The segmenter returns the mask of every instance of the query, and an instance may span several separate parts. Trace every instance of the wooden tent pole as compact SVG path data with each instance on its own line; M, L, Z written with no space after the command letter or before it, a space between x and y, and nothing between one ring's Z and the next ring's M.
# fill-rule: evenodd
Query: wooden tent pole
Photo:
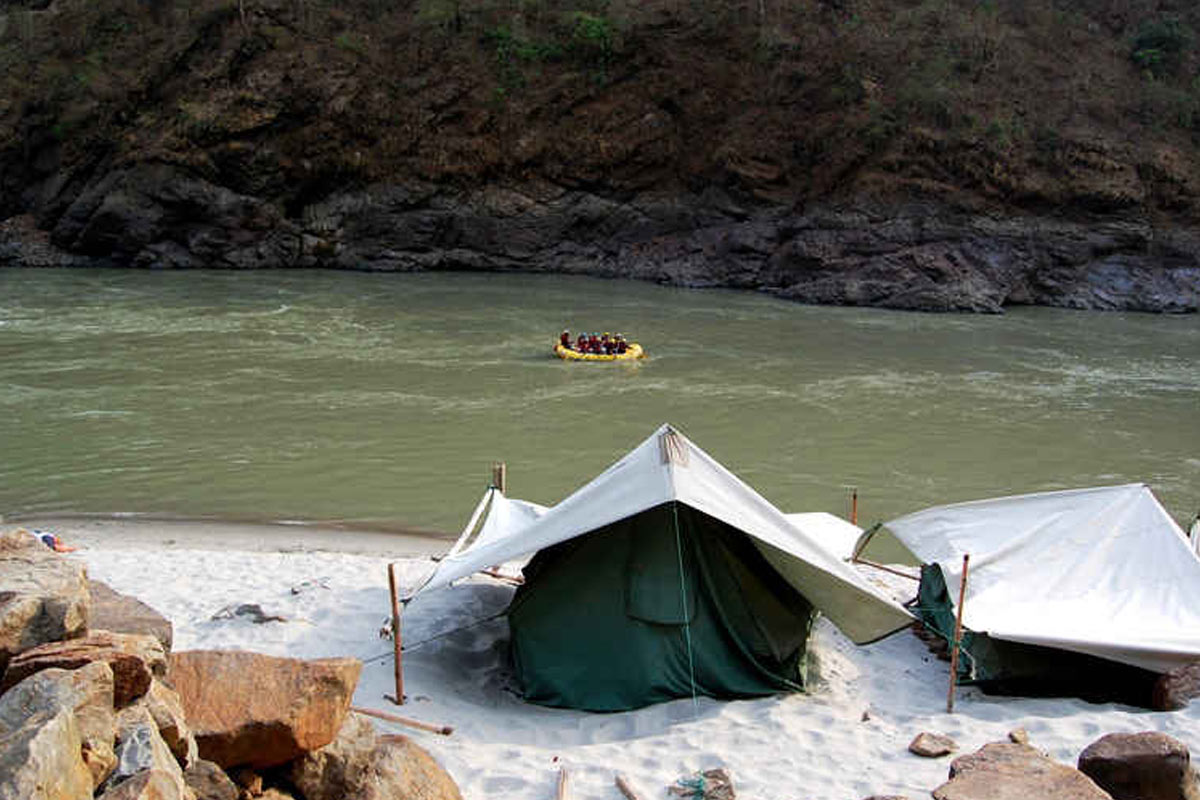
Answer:
M423 722L409 718L360 707L351 706L350 710L356 713L381 719L387 721L443 735L451 735L454 729L450 726L441 726Z
M960 589L953 642L951 654L950 677L947 700L947 713L953 713L959 652L961 644L963 612L969 565L969 554L964 554L960 584Z
M402 654L402 636L400 612L394 563L389 563L388 568L389 585L392 611L392 637L394 649L394 669L395 691L393 702L398 705L404 705Z
M568 774L565 767L560 767L557 788L557 792L556 796L557 800L566 800L567 794L567 788Z
M507 496L507 469L506 462L493 462L492 473L492 485L496 488L503 494Z
M642 800L630 784L625 776L618 774L615 778L615 784L624 796L629 800Z
M852 487L850 523L857 526L858 512L858 491L857 487Z

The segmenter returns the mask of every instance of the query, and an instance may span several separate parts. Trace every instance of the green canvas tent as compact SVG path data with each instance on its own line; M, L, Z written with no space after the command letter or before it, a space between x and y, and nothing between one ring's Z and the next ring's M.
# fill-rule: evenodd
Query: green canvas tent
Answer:
M668 425L662 427L632 452L558 505L547 509L489 492L464 535L478 534L470 546L457 546L416 594L449 584L482 568L534 553L508 611L514 668L525 698L539 704L599 711L625 710L675 698L704 695L721 698L750 697L803 689L807 641L817 612L825 612L854 642L866 643L909 624L909 613L862 578L816 536L803 529Z

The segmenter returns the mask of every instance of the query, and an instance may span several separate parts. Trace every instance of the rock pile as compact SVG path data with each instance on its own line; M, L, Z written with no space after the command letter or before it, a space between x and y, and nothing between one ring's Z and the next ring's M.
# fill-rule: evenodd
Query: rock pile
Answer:
M89 585L101 598L95 615L84 567L50 551L22 530L0 535L0 800L297 800L369 800L410 797L426 800L462 800L454 781L422 748L403 736L377 736L371 724L348 713L362 664L354 659L295 660L242 652L170 652L171 624L143 604L93 582ZM88 626L99 617L107 629Z

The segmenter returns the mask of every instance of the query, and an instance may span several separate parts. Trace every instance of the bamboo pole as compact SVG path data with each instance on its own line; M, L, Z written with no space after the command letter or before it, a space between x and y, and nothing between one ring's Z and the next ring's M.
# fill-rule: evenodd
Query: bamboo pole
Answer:
M628 800L642 800L629 783L625 776L617 774L615 778L615 783L617 787Z
M494 462L492 468L492 485L496 488L503 494L507 495L507 467L505 462Z
M567 794L568 773L566 767L560 767L557 788L556 800L566 800Z
M951 654L950 677L947 700L947 713L953 713L959 651L961 643L963 612L969 565L969 554L964 554L960 584L960 589L955 628Z
M450 735L454 729L450 726L440 726L401 716L365 708L352 706L349 710L362 715L369 716L410 727L428 731L442 735Z
M856 558L853 563L864 565L918 582L920 581L920 577L866 559Z
M394 563L389 563L388 568L389 585L392 611L392 637L394 649L394 670L395 692L393 702L397 705L403 705L405 700L403 688L402 643L402 636L400 612Z

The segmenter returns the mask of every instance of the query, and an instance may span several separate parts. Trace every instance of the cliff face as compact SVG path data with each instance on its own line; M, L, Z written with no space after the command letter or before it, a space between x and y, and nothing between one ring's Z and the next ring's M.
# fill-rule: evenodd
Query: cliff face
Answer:
M45 7L0 3L0 265L95 264L177 267L327 266L388 270L443 269L541 270L641 278L685 285L759 288L804 301L926 309L996 311L1009 304L1180 311L1200 306L1200 229L1196 228L1200 174L1200 97L1193 25L1200 29L1200 11L1185 3L1081 0L1067 10L1050 0L782 3L777 1L521 2L252 0L186 3L169 0L55 0Z

